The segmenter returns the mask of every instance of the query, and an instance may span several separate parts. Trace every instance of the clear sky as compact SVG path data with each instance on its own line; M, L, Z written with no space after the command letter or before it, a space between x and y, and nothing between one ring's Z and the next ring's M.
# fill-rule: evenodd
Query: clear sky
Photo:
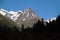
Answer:
M55 17L60 14L60 0L0 0L0 10L1 8L9 11L11 10L15 11L19 10L23 10L22 11L28 8L32 8L32 10L34 10L37 14L45 19L49 19L51 17Z

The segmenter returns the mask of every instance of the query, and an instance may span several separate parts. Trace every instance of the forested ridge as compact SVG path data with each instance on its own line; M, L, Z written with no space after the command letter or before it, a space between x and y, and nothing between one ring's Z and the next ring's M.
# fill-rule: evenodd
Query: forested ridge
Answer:
M24 25L23 24L21 25L22 28L21 28L21 31L17 28L17 26L14 25L14 26L11 25L11 27L13 27L13 28L10 28L10 26L8 25L8 23L7 24L4 21L1 21L2 19L0 18L0 40L60 40L60 15L56 18L56 20L51 21L48 23L48 22L46 22L46 25L44 25L44 20L42 19L42 22L40 20L38 20L39 21L33 24L33 26L30 28L29 26L27 28L24 28ZM9 27L8 27L9 26Z

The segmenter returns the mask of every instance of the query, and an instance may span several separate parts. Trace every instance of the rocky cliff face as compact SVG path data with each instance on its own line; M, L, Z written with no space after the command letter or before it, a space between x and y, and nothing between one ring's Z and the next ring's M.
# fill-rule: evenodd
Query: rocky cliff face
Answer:
M31 9L29 8L25 10L24 13L17 18L16 23L21 26L23 23L24 25L24 26L28 27L28 26L32 27L31 26L39 20L37 19L41 20L41 18Z
M32 25L38 21L38 18L41 22L41 18L30 8L27 9L23 12L19 10L20 11L14 12L16 11L7 11L3 9L0 10L0 14L2 14L2 15L7 17L11 19L21 27L21 26L23 23L25 27L29 27L28 26L32 27Z

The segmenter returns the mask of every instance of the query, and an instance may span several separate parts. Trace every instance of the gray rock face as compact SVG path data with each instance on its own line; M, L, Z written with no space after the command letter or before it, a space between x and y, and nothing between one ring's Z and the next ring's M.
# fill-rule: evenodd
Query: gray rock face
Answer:
M2 14L2 15L7 17L14 21L16 24L17 22L17 25L21 27L22 23L25 27L25 28L29 26L32 27L34 23L35 23L39 20L38 19L41 21L42 21L40 17L30 8L27 9L23 12L19 10L20 11L14 12L16 11L7 11L3 9L0 10L0 14Z
M25 27L29 27L28 26L32 27L34 23L35 23L39 20L37 19L41 20L41 19L32 9L28 8L29 9L25 9L27 10L21 15L17 18L16 22L21 28L21 26L23 23Z

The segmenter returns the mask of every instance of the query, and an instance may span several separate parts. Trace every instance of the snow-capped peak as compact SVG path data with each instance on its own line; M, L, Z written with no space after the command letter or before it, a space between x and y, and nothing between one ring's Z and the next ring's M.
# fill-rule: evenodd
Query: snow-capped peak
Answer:
M8 12L12 14L17 13L13 11L10 11Z
M52 21L57 19L55 17L51 17L49 20Z
M0 15L1 13L4 17L8 11L4 10L5 9L0 9Z
M4 15L2 16L7 16L14 21L16 21L20 14L23 13L23 12L19 10L15 12L16 11L9 11L2 9L0 9L0 14ZM19 13L18 14L18 12L19 12Z
M18 10L17 13L19 12L24 13L20 10Z
M24 14L26 17L26 18L30 17L32 19L36 17L37 17L37 15L31 8L27 8L24 12Z
M7 10L1 9L0 10L2 11L9 12Z
M45 21L48 22L48 23L54 21L52 20L56 20L56 18L54 17L52 17L48 20Z

